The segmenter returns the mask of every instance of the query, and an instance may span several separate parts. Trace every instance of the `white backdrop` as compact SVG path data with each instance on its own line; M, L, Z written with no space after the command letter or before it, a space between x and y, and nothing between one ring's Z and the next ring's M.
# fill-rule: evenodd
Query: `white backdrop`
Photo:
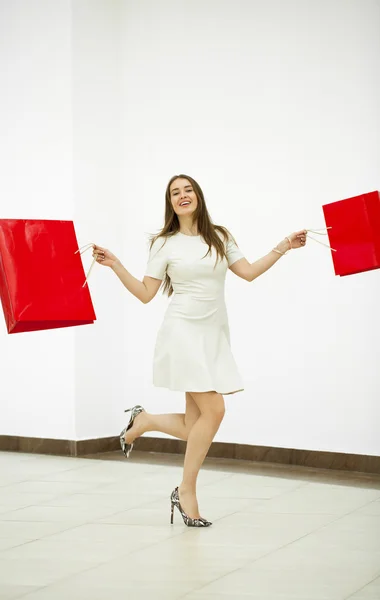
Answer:
M184 172L198 180L204 191L213 220L230 228L250 262L267 253L280 239L295 229L324 227L322 204L379 188L380 135L380 42L378 34L380 3L374 0L260 1L95 0L2 2L2 82L7 92L1 112L2 125L1 164L6 164L5 177L0 178L1 216L59 218L75 218L80 240L107 245L136 277L143 277L147 255L147 233L157 231L163 224L165 185L173 173ZM226 398L228 412L216 439L220 441L380 455L380 380L376 342L380 334L378 303L380 288L379 270L342 279L334 276L330 251L310 241L306 249L288 254L266 274L249 285L228 272L227 293L233 349L245 383L245 392ZM118 434L124 406L141 401L149 411L182 410L184 395L151 386L151 366L155 336L168 301L160 296L145 307L126 292L111 272L100 267L94 272L91 288L98 317L97 325L83 329L7 336L4 325L0 335L4 416L0 425L2 433L79 439Z
M72 167L71 45L70 2L46 3L16 1L11 3L4 1L0 2L0 71L1 75L0 114L1 131L0 142L0 214L1 218L42 218L71 219L74 211ZM1 404L0 433L47 437L75 437L74 413L75 391L74 373L75 369L74 334L72 330L62 330L61 334L46 332L8 336L2 320L0 345L1 383Z
M40 0L0 2L1 122L0 162L3 168L0 183L1 217L61 219L74 219L79 245L94 241L110 245L115 239L122 250L124 209L122 193L123 145L121 126L123 118L121 33L117 32L121 19L122 2L81 2ZM1 399L0 433L50 438L83 439L113 435L121 428L123 400L127 383L124 372L124 296L111 272L95 273L90 281L93 300L99 319L93 326L23 334L7 335L4 323L0 333ZM86 269L91 263L90 253L83 257Z

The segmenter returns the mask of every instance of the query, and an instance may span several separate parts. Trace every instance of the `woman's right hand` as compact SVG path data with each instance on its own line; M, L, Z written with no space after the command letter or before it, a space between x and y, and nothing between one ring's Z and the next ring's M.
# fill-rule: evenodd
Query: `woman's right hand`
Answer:
M93 252L92 256L95 258L96 256L96 262L101 265L111 267L117 262L119 262L117 257L108 250L104 248L94 244L93 247Z

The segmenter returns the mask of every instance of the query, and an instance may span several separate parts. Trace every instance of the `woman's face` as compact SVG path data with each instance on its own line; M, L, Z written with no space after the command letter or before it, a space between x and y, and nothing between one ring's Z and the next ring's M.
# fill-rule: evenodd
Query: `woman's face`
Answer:
M195 192L189 180L182 178L177 178L172 183L170 187L170 197L174 211L179 216L190 216L196 209L198 204L198 200Z

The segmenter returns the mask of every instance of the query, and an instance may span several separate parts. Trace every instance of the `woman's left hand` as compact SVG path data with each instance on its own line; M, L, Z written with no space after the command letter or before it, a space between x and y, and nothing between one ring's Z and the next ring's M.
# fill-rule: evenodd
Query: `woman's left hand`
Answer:
M300 248L304 246L305 246L307 237L307 230L300 230L302 231L295 232L288 236L291 242L292 249Z
M285 252L291 249L295 249L300 248L305 246L306 242L307 230L303 230L292 233L288 236L281 242L276 246L281 252Z

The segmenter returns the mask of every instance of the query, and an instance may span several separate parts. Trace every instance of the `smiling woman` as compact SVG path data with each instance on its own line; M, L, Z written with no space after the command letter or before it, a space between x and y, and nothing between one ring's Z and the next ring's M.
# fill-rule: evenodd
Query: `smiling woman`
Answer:
M174 185L179 187L172 187L171 191L171 195L174 211L175 209L175 201L177 197L186 199L179 201L178 207L182 208L183 207L192 206L194 211L197 206L197 197L194 191L192 186L187 179L180 178L176 179Z
M247 261L230 232L222 225L214 225L208 212L202 190L197 182L189 176L181 174L172 177L167 186L165 197L165 222L163 228L151 241L149 258L143 282L136 280L109 251L96 246L93 251L100 263L110 265L128 290L145 303L149 302L162 286L164 292L173 297L168 307L157 336L153 365L153 385L185 393L186 410L184 414L159 415L148 414L139 404L130 409L130 420L119 436L123 452L128 457L133 447L134 440L146 431L159 431L187 441L182 484L171 493L171 520L174 507L178 508L186 525L198 527L210 526L210 522L200 516L196 494L196 483L200 468L223 418L225 409L223 396L243 391L243 384L231 350L228 317L224 297L225 278L228 268L239 277L251 281L272 267L289 249L304 246L306 239L306 231L297 232L286 238L266 256L252 264Z
M228 241L236 242L225 227L214 225L208 212L203 192L198 183L188 175L181 174L172 177L167 186L165 197L165 225L159 233L151 239L151 253L160 237L164 243L178 233L193 237L200 237L207 246L207 256L214 251L218 260L227 259L226 246ZM169 274L165 272L163 286L163 291L170 296L174 293Z

